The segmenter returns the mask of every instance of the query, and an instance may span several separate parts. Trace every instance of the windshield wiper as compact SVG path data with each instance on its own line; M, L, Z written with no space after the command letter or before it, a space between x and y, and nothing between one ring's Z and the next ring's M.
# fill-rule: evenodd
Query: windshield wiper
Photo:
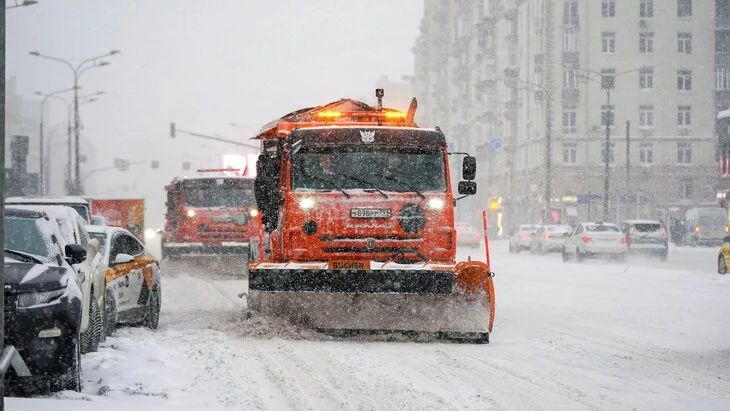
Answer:
M349 194L342 188L332 181L303 171L302 174L306 176L326 183L330 185L331 187L336 189L344 194L348 200L352 196Z
M388 199L389 197L372 182L355 177L348 174L341 173L337 172L333 173L341 176L348 178L359 183L368 185L371 189L376 191L380 194L385 198Z
M419 191L414 188L410 185L402 181L401 180L391 176L387 176L383 174L378 174L378 176L385 179L386 180L397 183L398 184L412 192L414 192L420 196L421 198L425 200L425 196Z
M13 256L14 257L19 257L24 260L28 262L33 262L37 264L43 264L43 261L34 256L30 254L10 249L5 248L4 251L5 254L9 254Z

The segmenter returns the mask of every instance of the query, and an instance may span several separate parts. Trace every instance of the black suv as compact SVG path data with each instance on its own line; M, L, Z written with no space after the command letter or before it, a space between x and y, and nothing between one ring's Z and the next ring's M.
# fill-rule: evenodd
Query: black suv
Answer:
M5 209L4 221L5 227L4 239L5 289L5 344L15 346L30 370L32 377L17 377L11 369L6 375L5 381L11 394L63 389L80 390L80 363L79 330L81 318L82 295L80 289L80 280L70 265L85 261L86 250L75 244L65 246L65 259L58 240L60 233L57 223L40 211L15 209L10 207Z
M629 254L641 254L659 257L662 261L666 261L668 254L668 235L664 226L661 222L653 220L629 220L621 223L620 228L627 240Z

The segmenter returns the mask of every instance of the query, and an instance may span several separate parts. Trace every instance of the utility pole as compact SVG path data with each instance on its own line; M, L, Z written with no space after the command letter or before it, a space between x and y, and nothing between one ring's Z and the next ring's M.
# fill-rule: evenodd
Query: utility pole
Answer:
M552 115L553 91L553 43L553 0L547 0L543 2L543 17L545 35L543 49L545 54L544 61L544 85L543 92L545 100L545 136L546 140L545 145L546 152L545 157L546 174L545 183L545 203L546 205L543 219L546 223L551 212L552 188Z
M605 139L604 160L604 175L603 210L603 221L607 221L609 210L609 196L610 174L609 159L610 161L610 128L613 121L613 111L610 104L610 91L613 84L613 76L607 75L602 76L602 85L606 92L607 98L607 112L605 124Z
M6 192L7 182L5 178L5 108L6 86L5 78L6 72L6 0L0 0L0 41L0 100L0 141L2 148L0 151L0 166L2 173L2 177L0 177L0 197L2 197L0 204L0 234L0 244L4 250L4 199ZM4 298L0 300L0 353L4 352L4 321ZM4 380L0 383L0 411L4 411L4 397L5 391ZM4 264L0 265L0 286L4 289L5 285Z
M632 199L632 195L630 174L630 121L627 120L626 123L626 215L627 219L631 218Z

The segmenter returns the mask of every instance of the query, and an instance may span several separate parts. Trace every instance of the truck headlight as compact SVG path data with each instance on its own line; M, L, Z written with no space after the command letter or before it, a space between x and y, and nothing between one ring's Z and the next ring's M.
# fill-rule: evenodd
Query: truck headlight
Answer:
M20 293L18 296L18 307L22 307L25 308L47 303L54 301L60 297L65 293L65 289L61 289L57 290L38 292L32 292Z
M303 198L299 203L301 209L306 211L312 209L315 205L315 200L311 198Z
M147 228L144 232L144 236L146 240L150 240L156 237L157 235L157 231L151 228Z
M259 215L259 210L255 208L251 208L249 212L250 216L255 218L256 217Z
M428 205L429 209L434 210L439 210L443 209L445 203L443 199L439 198L433 198L428 201Z
M190 218L194 217L196 214L195 210L191 209L189 209L188 211L187 209L186 215Z

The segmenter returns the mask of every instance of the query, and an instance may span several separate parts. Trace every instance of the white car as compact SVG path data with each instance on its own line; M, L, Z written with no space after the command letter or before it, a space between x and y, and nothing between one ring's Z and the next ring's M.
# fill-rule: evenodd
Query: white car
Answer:
M103 327L105 278L102 270L93 266L92 262L99 250L99 241L91 239L86 229L86 222L75 209L68 206L46 204L48 205L13 205L13 208L34 210L46 213L48 217L54 219L59 227L61 236L58 240L63 251L66 244L79 244L87 251L87 257L83 262L71 265L82 280L81 287L83 297L81 328L81 352L85 353L97 351L100 341L104 339L105 333Z
M536 232L532 238L530 250L532 254L542 254L552 252L560 252L566 239L571 234L572 228L567 225L542 225Z
M40 196L38 197L29 196L25 197L9 197L5 199L5 204L20 205L32 205L41 206L60 205L70 207L77 211L80 216L85 220L87 225L91 223L91 215L89 201L81 197L65 196Z
M540 227L540 225L534 224L524 224L519 226L519 229L514 231L511 235L509 239L509 252L512 253L516 252L518 253L522 250L529 250L531 242L532 236Z
M626 236L622 234L617 225L611 223L593 222L581 223L577 225L563 244L562 253L563 261L568 261L574 259L581 262L586 258L595 257L612 258L622 261L626 259L628 249Z

